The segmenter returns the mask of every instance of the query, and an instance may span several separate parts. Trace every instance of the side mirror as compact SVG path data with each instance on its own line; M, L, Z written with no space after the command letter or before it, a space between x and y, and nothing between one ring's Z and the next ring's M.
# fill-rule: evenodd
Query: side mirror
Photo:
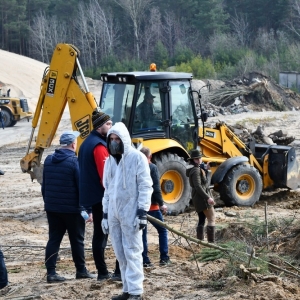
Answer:
M202 111L200 117L203 122L206 122L208 118L208 113L206 111Z

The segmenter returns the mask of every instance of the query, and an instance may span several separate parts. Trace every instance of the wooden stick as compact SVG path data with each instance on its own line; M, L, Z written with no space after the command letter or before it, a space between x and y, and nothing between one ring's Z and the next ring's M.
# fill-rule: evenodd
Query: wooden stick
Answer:
M163 222L147 214L147 218L148 220L157 224L180 236L185 238L186 239L202 245L207 247L217 249L226 253L229 255L229 253L240 253L244 255L250 256L249 254L239 251L235 249L224 248L211 243L205 242L197 239L193 237L187 235L175 229ZM271 267L277 270L298 278L300 278L300 275L292 272L281 267L273 264L264 260L259 258L260 257L253 256L253 259L260 261L264 263L267 263L269 267Z
M267 208L267 202L265 202L265 228L266 236L267 246L267 250L269 250L268 231L268 223Z

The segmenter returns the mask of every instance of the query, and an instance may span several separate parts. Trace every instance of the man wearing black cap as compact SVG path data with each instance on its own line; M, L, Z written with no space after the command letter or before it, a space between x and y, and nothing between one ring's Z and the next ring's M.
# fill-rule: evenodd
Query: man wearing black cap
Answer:
M107 150L106 137L108 130L112 127L112 122L109 115L102 112L96 108L92 115L93 129L88 137L85 139L80 148L78 157L80 172L80 204L87 210L94 225L94 230L92 244L94 261L98 272L98 281L101 281L110 278L105 261L105 256L104 254L108 235L103 233L101 226L101 222L103 217L102 202L102 198L104 193L103 178L104 162L109 155Z
M75 153L77 146L77 138L80 132L74 131L66 131L61 135L60 140L61 148L55 150L53 154L46 157L44 165L42 188L42 193L49 226L49 239L46 248L45 259L45 263L47 270L47 282L49 283L66 281L64 277L60 276L56 273L56 267L57 255L62 240L67 230L71 246L73 260L76 268L76 279L91 278L96 277L89 273L85 267L84 244L85 222L81 215L82 208L79 203L79 171L78 160Z

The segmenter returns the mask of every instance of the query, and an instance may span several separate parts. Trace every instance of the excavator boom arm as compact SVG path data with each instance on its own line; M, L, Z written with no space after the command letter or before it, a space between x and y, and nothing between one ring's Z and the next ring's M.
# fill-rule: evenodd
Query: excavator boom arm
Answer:
M40 183L42 180L42 169L41 162L43 151L50 146L56 133L67 103L69 108L71 122L73 130L79 131L78 146L80 146L83 141L90 133L92 124L91 119L92 112L97 106L94 96L89 91L78 59L79 53L75 46L68 44L58 44L55 49L49 67L44 74L42 81L40 94L35 113L32 122L32 132L29 140L25 157L21 159L20 163L22 171L30 174L32 180L37 179ZM30 149L34 134L34 130L39 125L34 151L30 152ZM85 88L81 88L77 79L77 70L80 74Z

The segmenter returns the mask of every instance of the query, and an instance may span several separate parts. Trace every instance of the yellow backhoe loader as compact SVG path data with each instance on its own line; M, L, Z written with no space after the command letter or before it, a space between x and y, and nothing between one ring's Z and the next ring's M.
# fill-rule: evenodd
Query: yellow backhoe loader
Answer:
M123 122L127 127L131 135L133 144L138 148L145 146L150 148L159 171L163 198L172 212L176 214L183 212L190 202L190 188L188 180L185 174L187 160L191 149L199 147L203 154L203 160L213 165L211 182L227 205L253 205L259 198L263 189L278 187L293 189L298 188L299 180L299 169L294 148L289 146L265 145L257 144L251 140L247 146L223 123L218 123L214 129L205 127L206 115L202 109L199 92L192 90L192 74L172 72L150 72L104 73L100 75L103 83L99 105L103 111L111 116L113 122ZM23 171L31 174L31 178L41 181L42 157L43 150L50 146L65 107L67 102L69 106L71 123L74 130L78 130L81 134L79 138L79 146L90 132L91 128L91 115L94 108L98 105L93 96L88 90L78 59L79 52L74 46L67 44L58 44L54 51L50 66L45 72L41 86L41 92L33 121L33 128L25 157L21 159L21 167ZM36 129L40 117L40 125L34 150L29 153L35 127ZM151 108L146 115L141 113L143 104L151 95ZM197 96L202 113L198 117L194 97ZM79 71L85 87L80 87L77 78Z

